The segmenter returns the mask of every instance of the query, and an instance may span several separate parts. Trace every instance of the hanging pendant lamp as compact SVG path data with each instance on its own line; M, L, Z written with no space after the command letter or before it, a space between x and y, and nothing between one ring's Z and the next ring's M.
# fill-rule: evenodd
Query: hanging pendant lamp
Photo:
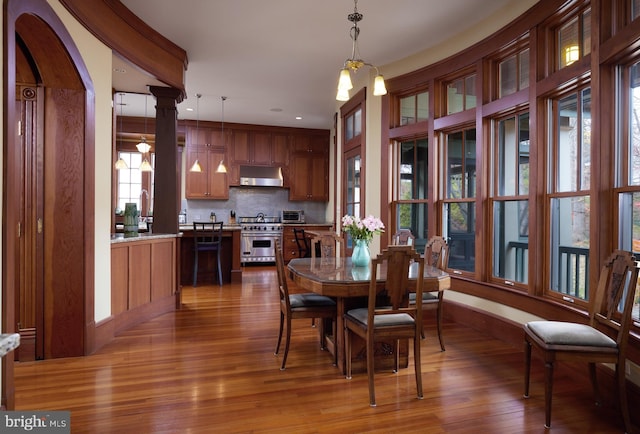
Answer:
M199 125L199 101L202 95L200 94L196 94L196 98L197 98L196 102L197 104L196 111L197 115L196 126L196 135L194 136L198 137ZM202 168L197 157L194 163L189 170L190 170L190 172L198 173L202 173ZM198 157L198 154L196 150L196 154Z
M221 102L222 110L221 125L222 143L224 148L226 149L225 143L224 126L224 103L227 98L228 97L222 96L221 98ZM224 164L224 160L222 159L219 164L216 170L216 173L227 173L227 169L225 165Z

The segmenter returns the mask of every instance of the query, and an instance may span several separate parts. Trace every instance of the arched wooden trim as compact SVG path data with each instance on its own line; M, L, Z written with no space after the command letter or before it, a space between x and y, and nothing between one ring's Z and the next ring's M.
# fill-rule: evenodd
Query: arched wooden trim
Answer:
M60 0L67 10L88 30L104 43L120 55L164 83L185 93L185 73L188 64L188 60L186 51L161 35L134 14L118 0Z
M16 232L20 217L17 207L11 205L19 200L20 180L6 170L20 160L15 148L17 130L11 126L16 124L17 113L15 109L16 93L16 22L22 17L37 25L36 29L21 29L25 32L34 32L25 38L38 42L36 32L40 31L57 39L55 43L58 48L64 48L66 67L74 67L74 72L68 72L51 79L54 85L64 84L72 89L83 91L82 138L84 157L78 166L83 173L82 199L81 209L83 226L75 229L82 232L83 266L77 272L82 273L81 280L83 284L83 312L81 313L85 354L89 354L93 347L94 323L94 277L95 245L94 240L95 224L95 97L93 85L85 64L73 40L57 15L45 0L6 0L4 14L3 95L3 112L4 116L3 141L5 164L3 195L3 248L2 333L15 332L15 294L16 264L15 254L17 245ZM9 357L2 362L2 405L8 409L14 409L13 360ZM42 61L56 62L56 58L48 57ZM69 80L75 77L74 85L69 85ZM51 71L53 67L42 67L46 71ZM46 86L48 77L44 77Z

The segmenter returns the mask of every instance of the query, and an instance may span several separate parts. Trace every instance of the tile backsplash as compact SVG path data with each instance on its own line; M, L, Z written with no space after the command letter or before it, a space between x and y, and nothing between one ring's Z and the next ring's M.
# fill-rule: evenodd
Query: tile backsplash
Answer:
M282 210L304 210L306 223L324 223L328 221L326 215L328 202L299 201L291 202L288 199L289 191L283 188L269 187L229 187L229 200L182 200L181 209L186 211L187 223L200 220L209 220L211 213L215 213L217 221L229 222L230 211L235 211L237 217L255 216L259 213L264 213L265 216L273 216L280 217Z

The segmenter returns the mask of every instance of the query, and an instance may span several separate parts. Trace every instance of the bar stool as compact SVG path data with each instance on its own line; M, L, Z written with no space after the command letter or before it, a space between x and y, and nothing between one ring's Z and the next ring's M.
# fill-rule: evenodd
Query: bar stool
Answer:
M217 261L217 272L219 285L222 286L223 283L222 278L221 261L222 235L223 222L193 222L194 240L194 257L193 280L193 286L195 287L197 283L199 252L215 252Z

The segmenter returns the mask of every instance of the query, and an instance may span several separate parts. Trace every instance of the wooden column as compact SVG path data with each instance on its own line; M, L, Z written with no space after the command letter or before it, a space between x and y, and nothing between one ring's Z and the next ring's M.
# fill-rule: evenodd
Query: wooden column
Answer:
M178 89L166 87L150 86L150 92L156 97L155 162L154 187L153 233L178 233L178 217L180 206L180 163L177 142L177 114L176 105L182 101L183 93Z

